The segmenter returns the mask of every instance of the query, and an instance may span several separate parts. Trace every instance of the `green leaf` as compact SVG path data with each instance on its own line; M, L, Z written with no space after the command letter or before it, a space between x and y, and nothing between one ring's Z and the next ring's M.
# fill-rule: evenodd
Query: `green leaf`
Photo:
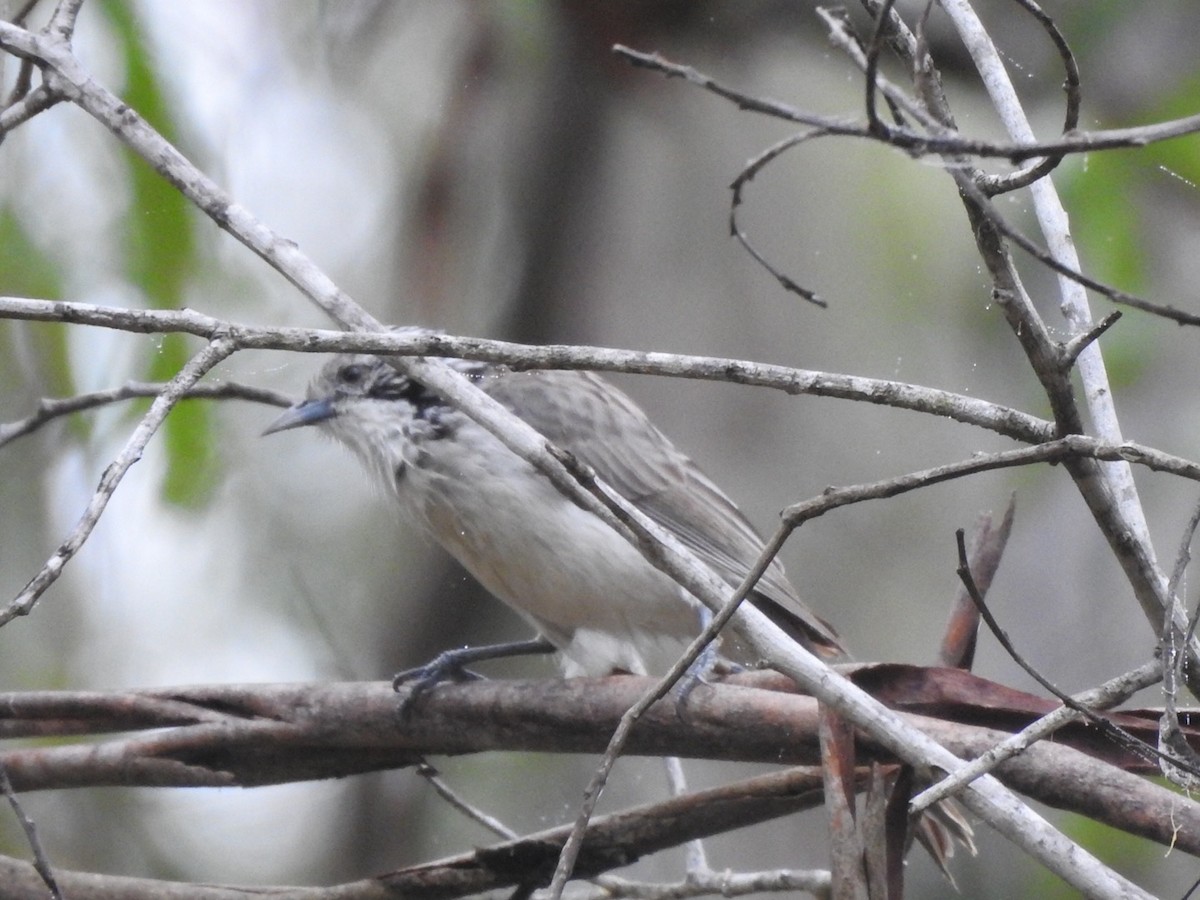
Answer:
M178 308L183 305L186 286L198 269L194 211L186 199L137 155L127 150L123 154L132 195L130 209L123 222L126 238L125 265L128 278L142 290L151 308ZM179 506L196 507L207 498L219 473L210 408L200 403L186 403L175 409L165 422L162 436L167 450L167 471L163 486L164 499ZM131 5L123 0L110 0L101 5L118 39L127 72L123 99L167 139L177 144L177 131L168 103ZM183 335L167 335L149 365L147 375L154 380L167 380L178 372L189 355Z

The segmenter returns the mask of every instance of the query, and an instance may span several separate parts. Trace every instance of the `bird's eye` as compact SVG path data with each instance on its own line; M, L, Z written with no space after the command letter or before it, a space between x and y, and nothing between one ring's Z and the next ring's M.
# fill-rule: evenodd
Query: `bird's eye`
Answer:
M356 384L361 382L366 372L366 368L358 364L349 364L339 369L338 374L338 380L346 384Z

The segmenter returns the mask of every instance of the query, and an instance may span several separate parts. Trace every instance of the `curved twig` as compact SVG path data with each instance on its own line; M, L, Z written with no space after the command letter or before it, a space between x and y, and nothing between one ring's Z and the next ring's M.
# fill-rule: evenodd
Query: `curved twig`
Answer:
M731 197L729 220L730 233L759 265L775 278L784 290L798 294L804 299L822 308L828 308L828 303L815 292L803 286L771 264L754 246L740 226L738 219L738 211L743 201L743 192L746 186L764 166L785 152L811 139L827 136L831 133L824 129L812 129L788 137L769 147L748 163L730 185Z

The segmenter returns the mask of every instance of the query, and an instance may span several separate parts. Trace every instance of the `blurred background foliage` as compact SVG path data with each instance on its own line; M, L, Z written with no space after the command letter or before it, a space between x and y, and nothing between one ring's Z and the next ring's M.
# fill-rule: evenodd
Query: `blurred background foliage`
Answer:
M786 293L728 238L729 184L748 160L791 129L613 58L613 42L688 63L737 88L819 112L858 115L862 79L826 41L812 4L770 0L310 2L271 0L92 0L82 13L77 47L85 63L253 212L309 253L380 319L516 340L593 343L740 357L933 385L1045 413L1045 400L991 302L952 183L929 162L842 140L807 144L768 166L747 189L741 224L776 266L830 301L824 312ZM524 635L520 624L396 518L339 450L302 433L257 439L272 412L236 404L183 403L117 495L95 536L33 616L0 631L0 673L6 688L109 688L204 681L383 678L448 646ZM784 557L794 579L864 658L930 662L955 585L953 531L1017 494L1017 529L991 600L1017 645L1064 689L1083 688L1145 659L1153 638L1107 548L1060 470L1004 472L829 516L795 536ZM60 106L16 131L0 147L0 293L139 306L190 307L243 322L327 325L287 284L213 226L79 110ZM328 783L246 791L89 791L34 795L28 802L54 861L68 867L199 880L332 883L487 842L487 836L446 810L409 771ZM993 435L903 412L720 385L624 377L624 385L766 530L781 507L833 485L875 479L1009 445ZM1068 160L1056 174L1089 272L1157 300L1194 309L1200 140ZM1045 2L1081 59L1085 128L1134 125L1200 110L1194 2ZM0 585L11 597L74 523L101 471L129 431L134 411L109 409L57 424L0 451ZM0 421L27 415L38 399L173 374L193 344L184 340L0 322ZM1200 426L1195 333L1132 313L1103 339L1127 436L1193 458ZM591 761L495 754L438 763L463 792L520 830L569 819ZM1051 46L1011 2L979 0L1039 130L1050 137L1061 119L1061 72ZM824 864L820 817L775 822L713 843L718 868ZM1013 849L984 832L980 858L954 863L964 897L1066 896ZM1194 862L1072 818L1063 824L1156 894L1180 893L1194 877ZM935 13L930 36L962 129L998 134L962 49ZM1138 476L1161 555L1170 558L1197 492L1162 476ZM241 354L216 374L299 393L319 359ZM656 764L628 759L604 801L613 808L663 791ZM985 638L976 671L1021 688L1031 683ZM1053 278L1026 264L1023 274L1052 327L1059 327ZM910 867L910 897L944 896L948 888L918 855ZM745 767L691 766L698 785L744 773ZM643 862L640 874L676 877L678 856ZM1035 233L1022 195L1002 206L1027 233ZM552 675L548 664L498 665L497 673ZM16 827L3 823L2 851L24 854Z

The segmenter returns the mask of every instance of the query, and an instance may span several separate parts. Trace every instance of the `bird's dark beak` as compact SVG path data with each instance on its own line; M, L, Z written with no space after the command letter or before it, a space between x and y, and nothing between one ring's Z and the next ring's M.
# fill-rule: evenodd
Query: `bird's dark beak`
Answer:
M336 416L337 412L330 398L311 399L300 402L288 408L262 432L262 436L294 428L311 425L327 420Z

